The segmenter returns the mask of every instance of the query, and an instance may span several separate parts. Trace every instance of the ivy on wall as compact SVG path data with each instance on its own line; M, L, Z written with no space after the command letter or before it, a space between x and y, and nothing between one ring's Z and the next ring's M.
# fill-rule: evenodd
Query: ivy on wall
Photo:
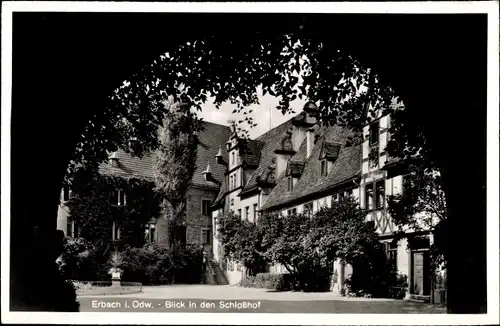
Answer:
M133 176L127 177L108 175L94 174L88 171L82 170L76 173L72 183L72 196L67 203L70 213L70 219L74 221L77 226L79 236L92 243L96 248L107 251L113 247L126 245L134 247L140 247L144 245L145 241L144 229L147 223L159 216L160 210L160 198L154 188L154 182ZM119 241L113 242L112 232L113 224L120 229ZM117 205L118 190L124 192L126 200L124 205Z

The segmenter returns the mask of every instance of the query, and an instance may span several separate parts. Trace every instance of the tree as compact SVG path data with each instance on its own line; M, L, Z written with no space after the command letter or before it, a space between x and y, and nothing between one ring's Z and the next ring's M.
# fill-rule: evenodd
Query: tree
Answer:
M166 218L169 224L169 239L171 245L174 241L173 236L173 229L184 221L185 215L187 195L196 167L196 157L197 141L196 132L200 130L201 126L196 118L186 109L184 105L175 104L169 102L166 104L169 108L163 121L163 126L160 130L160 143L159 148L155 157L154 170L155 189L162 197L162 207Z
M274 263L281 264L293 277L296 282L296 289L307 290L319 290L329 286L328 268L337 258L355 266L356 275L364 275L363 282L358 281L354 282L354 289L358 292L362 290L376 296L382 296L387 295L388 277L388 265L378 239L373 223L365 221L366 214L352 198L347 198L333 204L331 208L324 208L317 212L312 218L306 215L298 214L283 216L272 214L264 214L259 220L258 228L262 236L262 245L264 249L264 257Z
M224 258L229 258L240 263L245 267L248 274L254 276L258 273L262 272L267 262L263 255L262 238L262 234L256 224L244 219L234 213L230 212L222 217L217 229L217 237L223 247L223 254Z
M437 171L426 169L421 165L411 164L406 168L408 173L403 178L403 193L388 197L388 211L394 223L399 228L398 237L407 237L409 232L414 232L418 233L427 232L437 233L437 242L431 246L431 265L434 270L445 263L444 258L447 243L441 239L444 237L442 230L447 220L445 195L441 185L441 177Z

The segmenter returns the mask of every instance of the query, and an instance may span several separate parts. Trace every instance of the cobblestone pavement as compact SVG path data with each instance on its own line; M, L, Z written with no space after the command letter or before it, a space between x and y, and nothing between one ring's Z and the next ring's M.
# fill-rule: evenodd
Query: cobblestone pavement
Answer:
M169 286L143 287L142 293L113 296L105 296L79 297L81 311L94 312L100 311L161 312L254 312L267 313L271 312L298 313L445 313L444 307L422 303L399 300L367 298L346 298L332 292L314 293L290 292L274 292L264 289L244 288L236 286L220 285L173 285ZM226 303L232 300L244 300L250 303L249 307L232 307L228 309L220 309L221 302ZM116 302L115 307L106 307L107 302ZM202 302L211 304L203 308ZM250 307L258 304L258 309ZM190 301L196 304L189 307Z

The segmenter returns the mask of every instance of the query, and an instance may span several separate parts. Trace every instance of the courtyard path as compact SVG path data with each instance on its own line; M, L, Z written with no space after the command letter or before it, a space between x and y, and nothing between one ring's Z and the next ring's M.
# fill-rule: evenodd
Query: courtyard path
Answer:
M98 311L161 312L235 312L268 313L273 312L280 313L445 313L445 308L429 304L399 300L366 298L346 298L332 292L313 293L291 292L274 292L264 289L244 288L236 286L222 285L172 285L152 287L146 285L141 293L113 296L80 296L81 311L94 312ZM233 307L221 309L220 303L246 301L252 304L246 307ZM116 302L115 307L103 306L95 307L102 302ZM189 302L196 303L189 308ZM205 307L203 303L210 303Z

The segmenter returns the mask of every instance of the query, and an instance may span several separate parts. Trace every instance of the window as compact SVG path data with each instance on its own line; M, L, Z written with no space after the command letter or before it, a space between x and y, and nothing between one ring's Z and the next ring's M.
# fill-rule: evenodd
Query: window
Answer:
M112 240L115 241L120 239L121 232L119 223L115 221L113 221L112 228Z
M373 208L374 195L373 192L373 184L366 184L365 187L365 208L368 210L372 210Z
M231 154L231 165L234 165L235 163L235 154L233 151Z
M365 208L369 210L378 209L382 209L385 205L385 180L381 180L374 183L366 184L365 187Z
M327 168L327 162L326 160L322 160L321 163L321 176L323 177L327 176L328 173Z
M288 177L287 181L288 183L288 191L292 191L293 189L293 179L292 177Z
M310 203L304 204L304 208L303 212L305 216L311 217L313 212L313 204L312 202Z
M231 206L235 205L234 204L234 199L235 198L231 199Z
M63 198L62 198L64 202L68 200L69 200L70 194L69 185L68 187L67 185L63 187Z
M248 221L249 217L249 206L248 206L246 207L245 208L245 219L247 219Z
M384 247L388 261L389 261L392 271L397 271L397 250L398 246L396 241L393 241L388 243L384 243Z
M253 222L256 222L257 218L257 204L254 204L253 207Z
M212 231L209 229L203 229L202 232L202 244L205 245L211 245L212 243Z
M298 209L295 208L287 210L287 214L288 216L292 215L296 215L297 214L297 210Z
M240 216L241 218L242 214L242 210L240 209L238 209L238 216Z
M342 191L338 193L339 199L340 200L341 200L345 197L345 193L346 192Z
M210 208L211 200L203 199L202 200L202 215L208 216L210 212Z
M153 223L147 223L145 227L145 238L146 242L156 242L156 231L155 224Z
M372 123L370 126L369 144L370 146L378 144L379 140L379 122L377 119L377 121Z
M385 204L385 180L381 180L383 181L376 182L376 187L375 191L376 197L376 204L375 202L376 209L383 208Z

